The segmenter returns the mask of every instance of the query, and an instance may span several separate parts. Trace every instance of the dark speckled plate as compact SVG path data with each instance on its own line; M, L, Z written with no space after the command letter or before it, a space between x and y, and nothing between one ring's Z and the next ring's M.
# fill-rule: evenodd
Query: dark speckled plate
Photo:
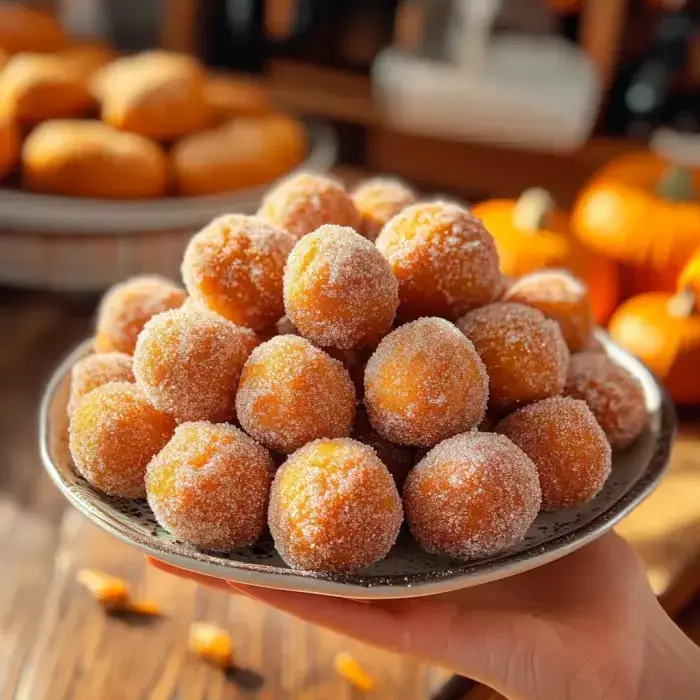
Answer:
M277 554L271 541L267 540L225 556L206 553L175 539L157 525L146 502L107 497L94 490L74 470L68 450L66 409L70 367L88 351L88 343L79 346L60 365L49 382L40 410L40 445L42 458L48 473L73 506L106 531L152 556L190 570L232 581L276 588L355 598L400 598L434 594L476 585L524 572L559 558L591 541L610 529L648 495L660 480L667 466L675 425L673 406L663 389L641 363L603 337L609 355L636 375L643 385L651 418L650 427L630 449L614 454L612 475L597 498L579 509L541 514L520 544L500 556L466 563L429 555L421 551L405 531L385 561L350 575L324 575L289 569Z

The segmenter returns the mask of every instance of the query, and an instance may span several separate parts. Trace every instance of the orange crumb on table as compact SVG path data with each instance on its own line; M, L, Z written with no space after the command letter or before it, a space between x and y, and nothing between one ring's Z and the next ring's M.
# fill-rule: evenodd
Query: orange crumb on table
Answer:
M189 638L189 649L200 658L218 667L225 669L231 665L233 654L233 642L230 635L223 629L212 623L206 622L195 622L190 625Z
M346 652L341 652L336 655L334 662L335 669L340 675L362 691L369 692L374 688L374 680L360 665L356 659Z
M130 595L130 585L126 580L103 573L95 570L85 569L81 569L77 575L77 581L89 591L93 598L103 605L113 607L124 607L128 603Z

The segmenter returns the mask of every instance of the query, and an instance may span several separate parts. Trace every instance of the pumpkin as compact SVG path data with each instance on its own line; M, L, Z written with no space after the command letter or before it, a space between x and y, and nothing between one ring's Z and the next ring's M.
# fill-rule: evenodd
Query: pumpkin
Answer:
M663 381L674 400L680 404L700 404L700 314L697 309L700 289L700 253L692 259L679 278L678 290L675 294L664 292L650 292L634 296L621 305L610 320L609 331L613 339L639 358Z
M581 241L593 250L623 264L630 291L646 291L652 288L673 291L678 274L700 243L700 170L673 164L670 160L658 154L646 152L635 152L619 156L604 166L580 192L572 212L572 228Z
M556 208L551 197L545 190L534 188L524 192L518 200L489 200L476 205L472 210L473 215L480 218L493 236L498 250L502 273L508 277L517 277L546 268L568 268L588 285L591 305L596 319L599 323L606 321L618 301L618 280L616 264L589 251L571 234L567 214Z

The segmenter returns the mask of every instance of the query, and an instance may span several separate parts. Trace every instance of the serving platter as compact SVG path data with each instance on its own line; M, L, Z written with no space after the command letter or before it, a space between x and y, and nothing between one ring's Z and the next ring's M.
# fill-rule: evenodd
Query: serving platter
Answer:
M653 491L667 468L676 422L673 404L661 385L643 365L601 333L599 337L611 358L631 371L642 383L650 418L650 426L630 448L614 453L612 473L601 493L592 501L577 509L540 514L521 543L501 555L481 560L462 562L426 554L404 530L385 561L351 574L333 575L296 571L288 567L277 554L269 535L254 545L225 555L203 552L172 537L157 524L145 500L133 501L105 496L92 488L74 469L68 446L68 420L66 410L72 364L90 352L90 341L86 341L73 350L60 364L49 381L40 408L40 448L42 460L49 475L71 504L96 524L119 539L151 556L185 569L239 583L358 599L404 598L441 593L486 583L527 571L557 559L592 541L609 530Z

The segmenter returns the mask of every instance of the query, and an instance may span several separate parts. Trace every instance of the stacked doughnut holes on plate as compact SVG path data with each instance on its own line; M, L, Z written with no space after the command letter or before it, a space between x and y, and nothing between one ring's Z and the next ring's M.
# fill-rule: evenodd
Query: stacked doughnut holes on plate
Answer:
M649 418L641 385L628 371L613 362L596 341L587 288L567 271L551 270L504 281L492 235L465 207L442 201L420 201L405 184L392 178L373 178L351 193L332 178L302 172L269 191L256 216L232 214L219 217L192 238L181 265L184 288L159 277L136 277L107 292L96 321L94 352L72 368L69 439L75 468L94 488L113 497L146 498L159 524L177 538L205 551L224 552L251 545L269 529L278 553L291 568L328 574L356 571L388 557L404 522L424 551L467 561L498 555L520 542L541 510L575 508L597 497L611 471L613 449L625 449L646 429Z

